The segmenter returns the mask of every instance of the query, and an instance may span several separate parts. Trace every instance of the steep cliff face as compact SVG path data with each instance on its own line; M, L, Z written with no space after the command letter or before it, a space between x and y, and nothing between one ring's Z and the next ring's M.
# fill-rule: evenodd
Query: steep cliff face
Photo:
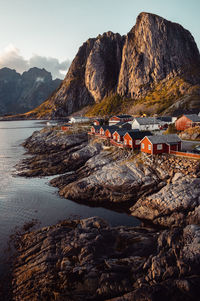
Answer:
M124 38L117 34L113 34L112 32L108 32L99 37L95 40L94 45L87 60L86 68L85 73L85 83L88 90L93 97L95 102L99 102L106 96L112 92L115 92L116 90L121 63L122 49L124 42Z
M198 49L192 35L180 25L166 20L156 15L147 13L141 13L137 19L136 24L126 36L122 36L108 32L93 39L90 39L81 46L59 90L53 94L51 98L43 104L33 113L40 117L46 117L51 118L57 116L66 116L76 111L85 106L93 104L97 104L110 95L118 93L123 98L141 99L147 96L153 101L157 101L157 112L160 111L160 102L165 102L164 109L171 106L177 99L185 95L192 95L197 94L197 107L200 102L200 57ZM155 90L157 95L148 94ZM132 105L135 106L134 100ZM168 89L169 86L173 88Z
M59 90L46 102L37 110L39 113L47 111L47 116L48 118L50 107L55 108L51 114L52 117L68 115L87 105L93 104L103 99L103 97L116 90L121 62L122 49L124 38L118 34L114 34L111 32L100 35L94 39L90 39L81 46Z
M164 79L170 79L177 76L184 76L189 79L194 84L197 80L195 70L197 67L200 71L200 61L199 52L191 34L180 25L175 23L170 22L156 15L146 13L142 13L138 16L136 24L128 34L126 37L126 41L123 50L121 67L117 92L123 96L138 97L147 92L151 85L151 84L155 84Z
M53 91L58 88L61 82L59 79L53 80L51 74L44 69L32 68L25 72L21 75L14 70L7 68L2 68L0 71L0 114L10 114L23 113L34 108L42 103L46 99L50 96Z

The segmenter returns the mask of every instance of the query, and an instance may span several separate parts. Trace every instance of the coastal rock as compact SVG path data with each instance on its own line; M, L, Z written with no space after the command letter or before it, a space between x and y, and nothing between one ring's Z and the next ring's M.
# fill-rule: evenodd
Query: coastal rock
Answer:
M158 192L149 196L146 198L140 198L134 206L130 208L132 215L142 219L149 220L153 223L157 225L169 227L174 226L178 226L195 223L195 224L199 224L200 220L199 218L200 216L200 179L196 178L184 177L186 178L181 177L180 179L174 180L169 184L164 187Z
M129 300L141 301L143 300L154 301L159 299L176 301L178 300L195 301L200 292L200 276L199 269L200 251L199 236L200 230L199 226L189 225L183 229L177 228L158 232L149 228L133 227L110 227L107 222L97 217L93 217L85 220L66 220L57 225L31 232L18 236L16 244L17 254L13 269L13 279L12 286L13 300L32 300L34 295L34 300L112 300L116 301Z
M97 156L99 157L93 157L92 159L88 160L85 166L87 172L81 173L81 178L78 178L78 180L63 186L59 191L60 195L66 198L74 200L92 202L98 202L102 203L107 202L114 202L125 203L131 201L132 203L139 198L138 197L146 192L151 193L160 181L160 179L154 174L146 174L133 163L117 161L113 162L111 157L109 164L105 157L106 154L103 152ZM59 188L59 179L51 180L51 184ZM87 168L91 165L90 161L92 161L92 165L97 167L94 169ZM65 177L64 175L61 182L63 185L63 180ZM68 182L69 176L66 176ZM99 162L96 165L95 162Z

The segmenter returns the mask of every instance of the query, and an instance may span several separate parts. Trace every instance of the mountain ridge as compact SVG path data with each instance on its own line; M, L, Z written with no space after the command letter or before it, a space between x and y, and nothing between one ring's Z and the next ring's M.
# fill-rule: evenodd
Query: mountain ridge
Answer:
M45 70L44 68L42 69L35 67L29 69L21 74L10 68L5 67L0 70L0 114L3 115L11 114L24 113L36 107L42 103L46 99L50 96L53 91L58 88L62 81L58 79L52 80L51 73Z
M199 51L193 37L189 31L183 28L180 24L174 23L154 14L142 12L137 18L136 23L126 36L122 36L116 32L116 34L109 31L92 39L88 39L79 49L60 88L56 92L52 94L50 98L34 111L30 112L30 116L34 116L38 118L48 118L63 117L79 110L86 106L89 106L88 114L90 115L93 108L105 99L110 97L112 104L112 97L120 96L123 103L131 98L133 103L129 102L129 106L123 110L133 111L136 115L138 112L137 108L139 103L144 105L143 111L148 110L152 113L160 113L173 112L173 105L186 95L188 96L187 104L180 102L177 110L187 109L195 109L200 103L200 58ZM192 108L189 107L193 97L197 100ZM101 114L101 111L96 110L96 115Z

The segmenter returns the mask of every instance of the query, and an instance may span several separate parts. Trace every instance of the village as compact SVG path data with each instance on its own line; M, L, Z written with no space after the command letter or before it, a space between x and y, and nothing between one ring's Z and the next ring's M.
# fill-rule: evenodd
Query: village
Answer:
M200 113L198 114L185 114L178 118L169 116L153 117L146 117L145 114L141 117L134 117L130 115L121 115L111 116L107 121L102 118L93 119L85 117L71 117L70 122L60 127L64 132L76 124L93 123L88 134L89 139L97 138L105 141L106 145L113 146L123 149L140 151L150 156L164 153L174 155L193 158L200 159L200 153L199 146L193 142L190 143L181 139L178 134L189 128L200 127ZM169 131L170 126L174 130Z

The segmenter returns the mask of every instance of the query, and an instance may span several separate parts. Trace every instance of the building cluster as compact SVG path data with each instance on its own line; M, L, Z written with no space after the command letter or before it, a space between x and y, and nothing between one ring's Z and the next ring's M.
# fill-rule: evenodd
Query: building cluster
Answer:
M114 116L109 119L109 125L100 125L100 120L95 120L93 126L88 134L94 136L104 139L108 140L111 144L121 148L137 149L148 154L170 153L171 150L177 151L181 151L181 140L176 134L164 135L154 135L150 132L152 131L161 129L169 124L174 122L173 117L162 117L156 118L152 117L144 118L134 118L129 115L117 115L119 116Z

